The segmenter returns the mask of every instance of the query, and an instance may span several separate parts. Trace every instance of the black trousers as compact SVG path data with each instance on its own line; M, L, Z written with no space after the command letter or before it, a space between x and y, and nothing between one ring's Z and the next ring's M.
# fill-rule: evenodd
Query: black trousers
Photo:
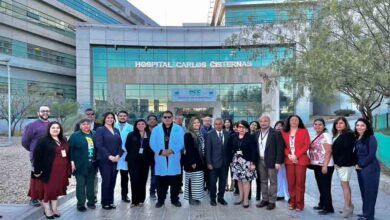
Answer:
M169 185L170 187L170 196L171 202L174 202L179 201L179 197L180 185L181 182L180 177L180 173L179 175L171 176L156 176L157 180L157 186L158 202L163 203L164 203L168 189Z
M380 167L378 163L374 162L362 169L357 171L359 186L363 203L362 208L363 212L363 216L367 218L369 220L373 220L375 216L375 206L377 198L380 179Z
M120 170L121 182L121 194L122 198L126 198L128 194L129 189L128 191L129 175L129 171L125 170Z
M217 187L216 189L217 182L218 180L218 199L222 199L224 196L226 184L227 177L228 171L228 167L222 167L220 168L215 168L212 170L210 170L208 171L209 175L209 186L210 198L211 200L215 200L216 199L216 195Z
M149 167L150 166L138 164L140 165L129 168L130 177L132 194L132 204L136 204L143 203L145 199L146 193L146 185L148 177L149 171Z
M332 203L331 188L332 176L334 171L334 167L328 167L328 172L325 174L322 173L322 166L313 166L315 177L319 191L320 194L320 198L318 206L323 208L323 210L333 212L334 210Z
M117 171L116 170L117 163L113 163L107 159L108 160L102 160L98 162L99 171L100 171L102 179L101 188L101 202L102 206L105 206L110 205L114 203L114 192L116 180Z

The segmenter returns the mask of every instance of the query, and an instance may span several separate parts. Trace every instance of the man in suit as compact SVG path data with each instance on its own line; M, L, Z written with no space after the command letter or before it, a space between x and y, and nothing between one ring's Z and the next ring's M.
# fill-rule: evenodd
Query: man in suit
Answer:
M257 142L257 146L256 150L258 157L258 164L257 168L259 169L261 184L261 188L262 200L259 204L255 205L259 208L267 206L267 210L271 210L275 208L275 204L277 196L277 173L280 167L284 160L284 143L280 133L276 131L270 127L270 117L266 116L261 116L259 119L260 127L261 129L254 134L256 138ZM268 181L271 183L268 185Z
M91 130L96 131L97 128L103 125L101 124L96 122L95 119L95 111L93 109L89 108L87 108L84 113L85 115L85 119L89 119L87 120L91 121ZM79 130L80 130L80 125L81 124L77 123L74 129L75 132Z
M216 200L216 184L218 179L218 202L223 205L227 205L227 203L224 199L225 188L227 179L228 167L231 161L232 156L229 147L229 139L230 135L227 131L223 129L223 121L220 117L214 120L214 130L210 131L207 135L205 149L207 167L209 170L209 177L210 203L213 207L217 205Z

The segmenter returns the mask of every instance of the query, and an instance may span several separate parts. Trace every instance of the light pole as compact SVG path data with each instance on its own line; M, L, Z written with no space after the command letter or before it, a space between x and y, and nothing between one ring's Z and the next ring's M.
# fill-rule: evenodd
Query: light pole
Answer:
M10 66L10 58L8 58L0 60L1 61L5 63L7 67L8 83L8 144L11 144L12 140L11 142L11 83Z

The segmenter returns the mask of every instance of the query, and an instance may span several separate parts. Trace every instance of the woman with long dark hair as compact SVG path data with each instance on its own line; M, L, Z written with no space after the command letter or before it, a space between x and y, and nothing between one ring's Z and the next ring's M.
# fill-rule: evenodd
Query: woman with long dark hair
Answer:
M122 144L121 137L118 129L114 127L115 120L115 116L113 112L108 112L104 114L103 121L103 126L99 127L96 132L96 142L97 158L99 170L101 174L102 179L101 190L101 200L102 208L106 210L115 209L116 207L114 204L114 192L116 180L116 173L117 175L116 167L120 157L123 153L121 146Z
M32 178L30 190L28 194L32 199L41 200L44 208L44 214L47 219L53 219L60 216L58 209L58 197L66 194L66 190L69 183L68 179L71 175L69 153L69 147L65 137L64 138L62 126L57 122L49 122L47 133L38 143L33 153L34 162L33 160L34 169L32 174Z
M244 208L249 208L249 202L248 198L250 190L250 182L255 179L257 175L256 168L255 164L257 164L256 151L256 141L254 137L249 132L249 124L244 120L238 121L238 131L237 135L234 135L231 142L231 148L234 154L232 163L231 167L233 174L233 179L238 181L238 185L240 197L240 201L239 201L234 204L238 205L242 204Z
M305 190L306 170L309 163L309 157L307 156L307 152L309 148L310 142L310 136L301 119L298 115L290 115L287 119L282 134L285 144L285 162L287 174L288 189L290 196L289 210L303 211L304 207L304 197Z
M310 166L313 168L316 180L320 195L318 206L313 207L315 210L319 210L319 214L324 215L335 212L332 204L331 189L331 185L332 177L334 169L334 163L332 157L332 140L331 136L327 131L324 119L320 118L314 120L313 125L316 134L313 138L309 148L310 160Z
M378 191L380 176L380 166L376 156L378 145L371 125L369 121L365 119L361 118L356 121L355 126L355 134L358 139L357 140L355 146L355 150L357 161L356 169L357 171L359 186L361 192L361 196L363 201L362 207L363 213L359 216L359 220L373 220L375 215L375 207Z
M203 200L203 191L204 175L205 163L204 159L205 151L205 141L200 131L201 123L199 118L192 118L188 126L188 132L186 132L184 136L185 154L183 159L184 163L185 177L185 182L184 199L189 200L190 205L199 205L202 198Z
M343 192L344 198L344 207L342 212L341 217L347 218L353 214L354 207L352 203L351 194L351 189L349 183L353 169L356 163L356 158L354 153L355 143L356 138L354 134L351 130L348 122L345 117L339 117L334 120L332 132L333 134L332 157L333 156L335 170L340 180Z
M126 149L128 153L126 157L126 162L127 160L130 176L132 196L131 203L131 207L138 206L142 207L145 199L147 178L148 178L149 167L152 163L153 157L154 155L150 147L149 142L151 133L148 128L147 123L144 119L138 119L134 124L134 130L127 136L126 145Z

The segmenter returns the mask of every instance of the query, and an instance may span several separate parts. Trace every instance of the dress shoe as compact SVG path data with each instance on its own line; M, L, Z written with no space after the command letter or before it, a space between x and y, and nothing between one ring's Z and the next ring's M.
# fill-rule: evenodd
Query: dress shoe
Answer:
M277 199L275 200L279 201L284 200L285 197L277 197Z
M198 200L190 199L189 202L190 205L199 205L200 203L200 201Z
M106 210L111 210L112 209L110 205L105 205L101 207Z
M127 202L125 203L130 203L130 199L126 196L127 197L122 197L122 201Z
M325 215L330 214L335 212L333 211L322 210L317 213L320 215Z
M323 207L321 206L314 206L313 209L316 210L323 210Z
M211 206L217 206L217 204L215 200L211 200L210 203Z
M94 204L87 204L87 207L90 209L96 209L96 205Z
M77 210L81 212L85 212L87 210L85 206L79 206L81 207L77 207Z
M48 216L47 216L45 212L43 212L45 217L48 219L55 219L55 216L54 215Z
M242 201L238 201L240 202L234 202L234 205L241 205L242 203Z
M243 208L249 208L249 204L245 205L243 205Z
M155 208L160 208L165 204L162 202L157 202L155 206Z
M261 201L258 205L257 203L256 207L261 208L266 206L270 203L267 201L263 201L265 200Z
M172 206L173 205L176 207L181 207L182 205L180 201L179 201L172 202Z
M275 203L270 203L268 204L266 209L268 210L272 210L275 209L276 205L275 207Z
M219 203L222 205L228 205L228 204L223 198L219 198L218 200L218 204Z
M367 220L367 218L365 217L359 217L358 220Z
M111 209L116 209L116 206L113 204L111 204L109 205Z
M357 214L357 217L364 217L364 215L362 214Z

